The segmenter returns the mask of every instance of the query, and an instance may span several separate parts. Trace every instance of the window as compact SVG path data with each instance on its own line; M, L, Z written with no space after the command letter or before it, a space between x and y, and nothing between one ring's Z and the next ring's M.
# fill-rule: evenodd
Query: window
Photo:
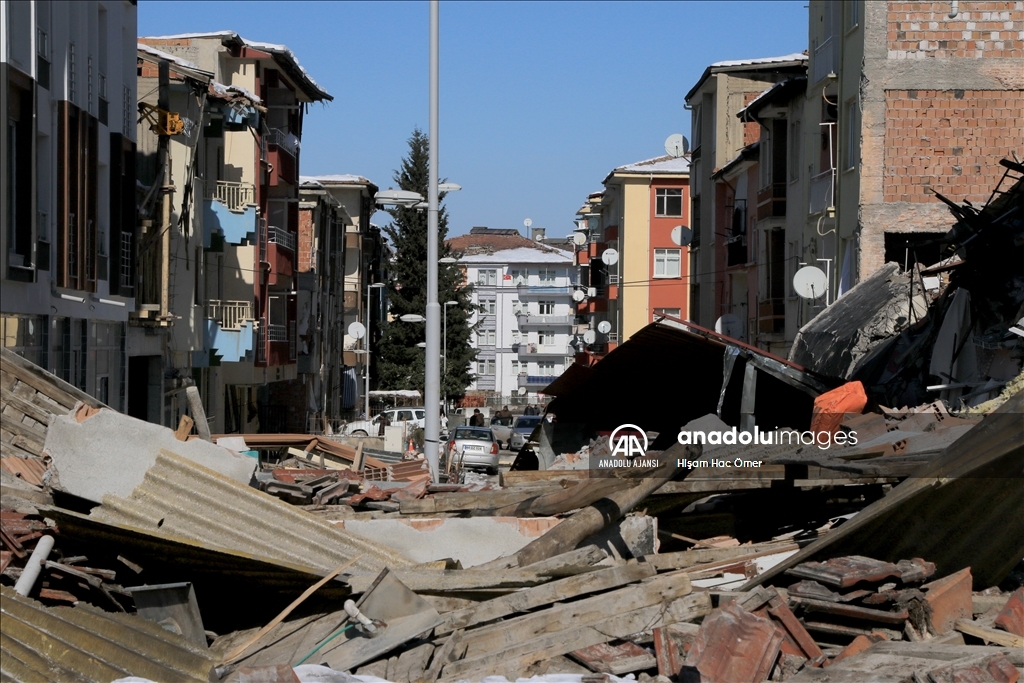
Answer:
M477 332L478 346L494 346L496 339L494 330L481 330Z
M538 362L538 372L539 376L550 377L555 376L555 362Z
M539 301L538 304L539 315L554 315L555 302L553 301Z
M676 318L680 318L681 310L678 308L655 308L654 311L655 316L670 316Z
M521 336L519 330L512 330L511 335L511 342L514 346L521 343Z
M491 376L495 375L495 362L492 358L487 360L480 360L477 364L478 370L477 374L483 376Z
M853 169L857 164L858 160L859 126L859 115L856 98L845 102L844 113L844 119L842 124L845 128L843 151L843 169L848 170Z
M396 412L396 421L398 422L409 421L413 420L413 412L410 410L401 410Z
M477 284L487 286L495 286L497 279L497 271L494 269L482 269L478 271Z
M680 266L681 250L677 249L655 249L655 258L654 277L659 278L680 277Z
M551 330L540 330L538 333L538 346L553 346L555 343L555 332Z
M511 279L514 286L522 285L526 284L526 272L518 269L509 269L509 278Z
M658 188L656 191L656 216L667 217L682 217L682 189L674 188Z
M483 300L480 300L481 311L483 315L494 315L496 312L496 301L493 299L487 299Z
M42 28L37 28L37 81L41 87L49 90L50 86L50 71L49 50L48 33Z
M538 272L539 283L551 285L555 283L556 279L556 271L553 269L540 269Z
M511 375L518 375L525 372L525 369L521 363L517 360L511 360Z

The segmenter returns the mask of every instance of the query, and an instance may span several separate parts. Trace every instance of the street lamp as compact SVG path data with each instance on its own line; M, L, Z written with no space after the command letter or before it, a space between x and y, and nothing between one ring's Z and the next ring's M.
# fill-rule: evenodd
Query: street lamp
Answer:
M451 257L443 257L438 260L438 263L447 264L454 264L458 263L458 259Z
M380 283L367 284L366 305L366 328L364 349L366 358L364 363L365 379L365 415L367 420L371 419L370 410L370 329L371 331L370 317L371 290L384 288L386 284Z
M406 314L398 317L400 321L412 323L424 322L427 320L424 316L417 314Z
M444 320L443 343L443 378L445 394L444 405L446 412L448 408L446 384L447 386L447 311L449 306L458 305L459 301L448 301L444 303ZM441 259L440 262L445 262L449 259ZM455 261L455 259L450 260Z
M376 204L383 207L392 206L394 207L405 208L413 207L424 200L423 196L418 193L404 190L397 190L389 188L388 190L379 191L374 198Z

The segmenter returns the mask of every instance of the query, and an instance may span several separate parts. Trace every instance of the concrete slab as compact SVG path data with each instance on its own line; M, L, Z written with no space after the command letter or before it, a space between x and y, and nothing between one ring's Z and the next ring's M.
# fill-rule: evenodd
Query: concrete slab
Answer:
M471 517L465 518L338 520L333 522L349 531L401 552L415 562L426 562L449 558L459 560L465 568L476 566L516 552L561 522L560 518ZM580 546L597 545L615 557L635 557L656 552L656 518L642 516L627 518L584 541Z
M56 472L55 488L100 504L104 495L111 494L126 498L141 484L148 469L154 464L160 449L165 449L244 484L249 484L257 464L255 459L199 439L179 441L171 430L162 426L142 421L109 409L103 409L88 414L84 412L55 417L50 424L43 452L49 454Z

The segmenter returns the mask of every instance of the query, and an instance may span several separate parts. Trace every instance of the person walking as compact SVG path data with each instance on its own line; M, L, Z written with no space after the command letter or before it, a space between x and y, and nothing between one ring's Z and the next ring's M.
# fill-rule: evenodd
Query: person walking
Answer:
M470 419L470 426L479 427L484 427L485 423L484 416L478 408L473 410L474 412Z

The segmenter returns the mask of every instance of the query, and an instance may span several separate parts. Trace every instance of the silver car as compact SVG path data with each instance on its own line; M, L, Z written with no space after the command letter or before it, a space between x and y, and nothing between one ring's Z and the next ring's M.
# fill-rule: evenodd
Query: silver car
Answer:
M484 469L490 474L497 474L499 463L499 445L492 430L486 427L457 427L450 436L445 453L445 460L441 467L444 471L448 462L455 464L461 461L463 467Z
M544 417L536 414L529 416L520 416L515 419L510 440L510 450L517 451L521 449L529 439L534 430Z
M496 415L490 419L490 427L494 434L500 446L511 448L512 427L514 420L513 416L502 417Z

